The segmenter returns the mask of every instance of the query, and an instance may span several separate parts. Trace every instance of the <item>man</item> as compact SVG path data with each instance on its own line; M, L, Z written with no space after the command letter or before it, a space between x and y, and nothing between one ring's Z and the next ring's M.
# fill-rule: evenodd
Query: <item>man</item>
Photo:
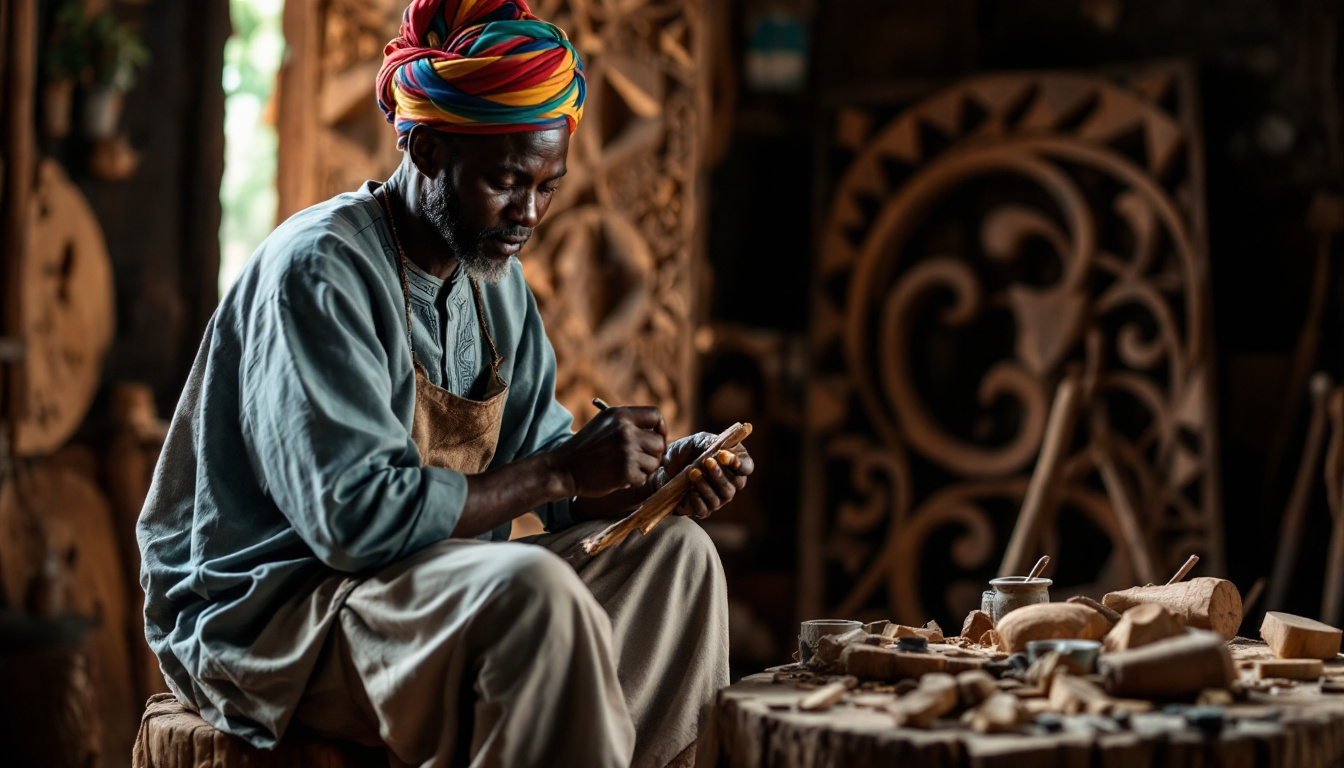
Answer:
M147 635L173 692L216 727L271 747L294 721L321 734L383 745L399 765L660 766L685 759L697 734L699 711L726 681L726 604L721 566L702 529L680 516L593 558L578 544L696 460L712 436L701 434L668 444L663 419L655 408L608 408L573 435L570 415L554 398L555 358L515 256L542 217L565 172L569 137L583 114L584 82L579 59L561 30L534 18L523 0L414 0L379 76L379 100L397 130L404 161L391 178L303 211L279 227L262 245L212 319L176 413L139 525ZM753 469L752 457L740 449L730 459L689 468L698 479L680 514L703 517L731 499ZM536 510L549 533L507 543L510 519Z

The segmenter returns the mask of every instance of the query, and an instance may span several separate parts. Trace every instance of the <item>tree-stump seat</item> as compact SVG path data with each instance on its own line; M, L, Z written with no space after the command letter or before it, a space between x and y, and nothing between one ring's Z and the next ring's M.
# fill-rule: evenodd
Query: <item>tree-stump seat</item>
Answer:
M353 743L321 740L306 734L289 732L274 751L259 749L242 739L219 731L183 705L170 693L161 693L151 697L146 706L134 748L133 768L232 768L244 766L251 768L387 768L388 762L384 750Z

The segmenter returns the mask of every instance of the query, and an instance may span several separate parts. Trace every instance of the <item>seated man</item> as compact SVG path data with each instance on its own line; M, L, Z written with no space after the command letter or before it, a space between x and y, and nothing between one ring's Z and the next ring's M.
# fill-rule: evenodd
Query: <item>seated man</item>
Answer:
M378 78L379 101L396 128L404 161L390 178L302 211L284 223L262 244L212 318L182 397L139 524L147 636L174 694L216 727L271 747L294 721L325 735L386 746L394 765L662 766L684 757L696 737L701 709L727 680L726 595L718 556L698 525L680 516L593 558L578 545L696 460L713 437L703 433L668 444L663 418L654 407L607 408L574 435L571 416L554 398L556 360L515 256L540 220L565 172L569 138L581 116L585 91L581 64L562 30L533 17L523 0L414 0ZM730 462L705 461L680 514L703 517L734 497L754 465L740 448ZM549 533L507 543L512 518L536 510Z

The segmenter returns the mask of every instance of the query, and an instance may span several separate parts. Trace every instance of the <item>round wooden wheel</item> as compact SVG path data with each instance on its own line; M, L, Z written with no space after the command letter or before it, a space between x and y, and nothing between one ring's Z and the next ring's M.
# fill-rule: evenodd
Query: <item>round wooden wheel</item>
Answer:
M19 456L49 455L67 440L82 421L98 387L103 360L114 336L114 300L111 267L103 234L96 217L80 190L67 178L59 163L47 158L42 163L29 214L29 246L23 257L18 295L22 297L22 324L20 332L28 351L23 364L24 377L18 394L22 399L14 424L14 453Z
M5 603L13 609L26 609L45 618L78 615L95 621L83 649L88 657L88 673L101 726L103 755L129 755L134 733L136 699L131 682L125 580L108 501L90 480L75 470L47 461L35 466L21 467L0 490L0 550L7 554L0 562L0 581Z

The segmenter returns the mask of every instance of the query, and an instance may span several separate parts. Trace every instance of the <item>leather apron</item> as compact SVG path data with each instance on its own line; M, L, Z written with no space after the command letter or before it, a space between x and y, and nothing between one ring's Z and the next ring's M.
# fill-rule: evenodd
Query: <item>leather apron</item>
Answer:
M498 372L503 359L499 354L489 330L480 288L476 280L470 280L480 332L492 355L490 377L483 399L478 401L456 395L430 381L414 350L406 257L393 222L390 203L384 185L382 202L398 253L398 266L405 304L408 338L415 375L415 407L411 437L421 453L421 465L445 468L466 474L477 474L486 470L494 457L501 427L508 386Z

